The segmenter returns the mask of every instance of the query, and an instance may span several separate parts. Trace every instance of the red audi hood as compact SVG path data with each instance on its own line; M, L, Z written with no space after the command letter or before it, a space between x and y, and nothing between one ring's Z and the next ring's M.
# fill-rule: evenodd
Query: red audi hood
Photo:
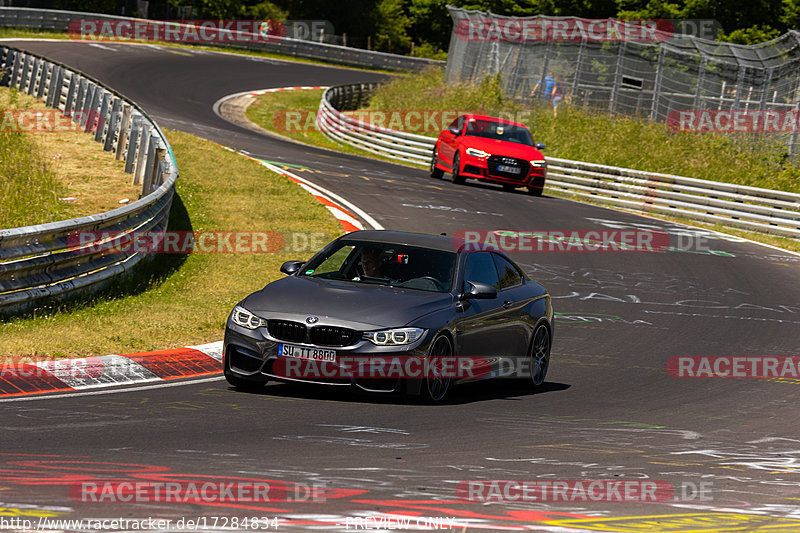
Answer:
M499 155L528 160L540 160L544 158L541 152L532 146L525 145L513 142L470 136L465 136L460 139L461 143L464 148L472 147L489 153L493 155Z

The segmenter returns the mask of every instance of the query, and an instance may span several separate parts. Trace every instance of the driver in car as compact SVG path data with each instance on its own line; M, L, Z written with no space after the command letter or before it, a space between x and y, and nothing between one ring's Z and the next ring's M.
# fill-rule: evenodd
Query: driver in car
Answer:
M364 276L368 277L379 278L384 277L381 271L380 250L373 248L366 248L361 252L360 259L361 270L362 270Z

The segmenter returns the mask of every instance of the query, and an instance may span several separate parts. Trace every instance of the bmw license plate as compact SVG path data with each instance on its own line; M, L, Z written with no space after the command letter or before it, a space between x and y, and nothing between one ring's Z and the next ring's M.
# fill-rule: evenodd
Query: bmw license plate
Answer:
M497 170L500 172L505 172L515 174L520 174L522 170L518 167L511 166L505 165L498 165Z
M316 348L312 348L294 345L284 344L278 344L278 356L321 361L334 362L336 361L336 351L332 350Z

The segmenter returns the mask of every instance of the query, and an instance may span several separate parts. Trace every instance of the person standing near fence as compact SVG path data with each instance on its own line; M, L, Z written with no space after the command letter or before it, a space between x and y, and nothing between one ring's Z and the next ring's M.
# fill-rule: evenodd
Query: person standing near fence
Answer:
M553 72L550 72L536 84L530 96L535 98L540 87L544 87L540 97L546 102L551 102L553 106L554 116L557 116L557 109L558 105L563 99L563 92L559 84L554 77Z

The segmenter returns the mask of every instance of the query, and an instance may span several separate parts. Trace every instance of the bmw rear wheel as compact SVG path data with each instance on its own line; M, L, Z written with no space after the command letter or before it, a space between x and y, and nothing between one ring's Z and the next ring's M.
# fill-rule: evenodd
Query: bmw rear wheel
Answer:
M541 386L544 382L549 366L551 346L551 338L550 331L547 326L543 324L539 324L535 330L531 344L529 360L530 383L535 387Z
M454 367L452 363L453 355L453 347L449 338L444 335L440 335L433 342L428 355L428 365L426 366L425 377L422 384L421 391L424 400L429 403L437 403L442 401L449 391L452 379L451 376L446 375L448 371L452 371Z

